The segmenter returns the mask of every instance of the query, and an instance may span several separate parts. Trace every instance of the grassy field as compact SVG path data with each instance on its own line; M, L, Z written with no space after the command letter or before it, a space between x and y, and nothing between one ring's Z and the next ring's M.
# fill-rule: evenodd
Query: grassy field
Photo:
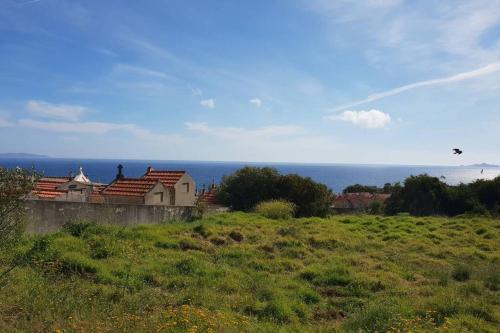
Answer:
M64 232L24 240L14 252L24 263L0 282L0 332L61 332L328 332L415 332L426 331L449 332L498 332L500 328L500 220L481 218L431 218L364 216L337 216L325 219L309 218L274 221L253 214L226 213L190 223L184 222L128 228L76 225Z

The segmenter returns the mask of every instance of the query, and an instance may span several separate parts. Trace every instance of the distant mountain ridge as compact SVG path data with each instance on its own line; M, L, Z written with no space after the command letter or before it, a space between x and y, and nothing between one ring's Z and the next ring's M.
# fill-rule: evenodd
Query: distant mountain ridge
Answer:
M50 158L50 156L37 154L23 153L0 153L0 158L15 158L19 159L32 158Z
M466 166L468 167L476 167L480 168L478 167L485 168L500 168L500 165L497 165L485 163L482 163L478 164L474 164Z

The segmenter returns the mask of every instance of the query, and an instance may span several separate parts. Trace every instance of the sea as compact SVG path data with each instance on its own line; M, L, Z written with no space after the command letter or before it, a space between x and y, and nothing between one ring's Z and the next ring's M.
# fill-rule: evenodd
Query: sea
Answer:
M186 170L195 180L198 188L219 183L224 175L228 175L245 166L272 167L284 174L290 174L294 173L311 178L326 185L335 192L340 192L346 187L353 184L373 185L382 186L386 183L402 182L406 178L412 175L426 174L440 178L448 184L468 183L478 179L491 179L500 175L500 168L496 167L448 166L377 165L351 164L324 164L237 162L174 161L162 160L121 160L99 159L71 159L49 158L0 158L0 166L11 168L17 167L28 168L34 167L37 171L47 176L66 176L77 173L81 166L86 174L93 182L109 183L116 177L118 163L123 165L123 172L126 177L138 177L144 174L148 166L158 169L179 170Z

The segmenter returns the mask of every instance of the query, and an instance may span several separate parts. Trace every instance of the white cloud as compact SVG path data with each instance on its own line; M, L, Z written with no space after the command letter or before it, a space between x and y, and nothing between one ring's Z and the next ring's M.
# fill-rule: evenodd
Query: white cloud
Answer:
M259 98L252 98L254 99L250 99L249 102L250 103L254 105L258 108L260 108L262 105L262 100Z
M193 96L201 96L203 95L203 91L201 89L197 88L190 87L192 95Z
M23 127L33 128L43 130L54 132L69 133L94 134L104 134L111 131L122 130L134 131L137 127L132 124L120 124L101 122L73 122L41 121L30 119L19 119L18 124Z
M21 119L17 122L17 126L31 128L53 132L79 134L96 134L100 135L115 131L124 131L129 133L140 139L146 140L166 142L173 142L172 140L180 141L181 137L173 134L167 134L155 133L150 130L134 124L127 124L103 122L69 122L47 121L41 121L30 119Z
M385 64L391 69L397 64L404 64L407 69L411 67L426 71L447 68L453 70L480 63L489 63L498 60L499 45L492 45L485 36L500 24L499 0L460 0L433 2L423 1L417 2L397 0L337 1L325 0L303 0L305 8L313 11L326 18L329 38L338 46L358 48L373 49L370 55L379 54L380 61L376 62Z
M297 135L303 132L302 128L293 125L275 126L267 126L254 129L248 129L236 127L211 127L204 123L196 123L188 122L184 125L190 130L199 132L203 134L230 139L238 139L253 138L255 139L276 137Z
M32 115L40 117L47 118L62 119L70 121L78 121L80 118L82 116L89 111L86 107L78 105L58 104L53 104L43 101L35 100L31 100L26 103L26 108Z
M368 111L345 111L339 115L335 115L325 116L324 118L328 120L349 122L357 126L365 128L383 128L391 122L391 116L381 111L372 109Z
M417 82L386 91L369 95L367 98L352 102L332 109L333 112L344 110L344 109L360 105L375 101L411 90L422 87L443 84L458 82L475 78L490 74L495 72L500 71L500 62L495 62L481 68L467 72L460 73L452 76L441 78L422 81Z
M200 105L207 108L212 109L214 109L216 106L216 100L214 99L208 99L200 101Z

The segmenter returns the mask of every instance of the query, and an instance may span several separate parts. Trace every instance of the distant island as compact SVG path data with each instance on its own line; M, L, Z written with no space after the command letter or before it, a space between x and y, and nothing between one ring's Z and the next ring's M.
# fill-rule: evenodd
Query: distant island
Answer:
M0 158L13 158L18 159L37 158L50 158L50 156L37 154L23 153L0 153Z
M500 168L500 165L497 165L485 163L481 163L479 164L475 164L469 165L466 167L470 167L485 168Z

